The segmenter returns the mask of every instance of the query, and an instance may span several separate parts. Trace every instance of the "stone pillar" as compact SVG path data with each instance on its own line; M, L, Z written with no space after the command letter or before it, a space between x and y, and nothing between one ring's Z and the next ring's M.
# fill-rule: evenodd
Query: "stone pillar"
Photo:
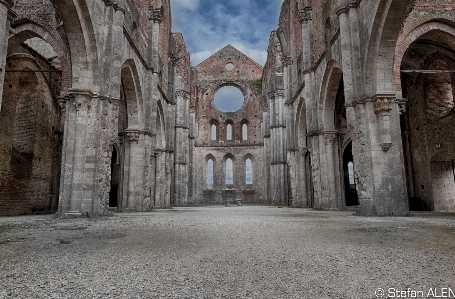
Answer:
M341 209L337 206L336 193L336 188L335 175L336 167L334 161L334 141L336 138L336 132L324 132L324 139L326 150L327 169L328 181L328 198L329 200L328 205L324 208L333 209Z
M288 203L287 174L286 143L286 130L284 114L284 100L285 94L284 90L276 90L270 94L271 104L273 107L273 111L271 111L271 141L272 150L271 165L272 163L271 172L271 177L272 187L271 194L272 204L282 205Z
M91 108L91 101L94 95L88 90L70 90L70 94L65 105L66 110L65 117L65 125L61 180L61 185L59 215L61 217L77 217L82 215L91 213L91 204L92 198L85 198L83 193L86 159L87 139L88 123L89 119L88 115Z
M270 154L270 115L269 106L263 104L262 134L264 143L263 152L262 166L263 180L263 186L262 197L263 201L268 202L270 201L270 167L271 163Z
M160 28L160 24L163 20L164 12L163 7L149 6L149 27L148 58L148 62L156 72L159 67L159 44Z
M128 138L129 144L129 155L128 176L128 180L127 201L126 208L124 212L137 212L137 205L135 196L136 192L135 187L136 189L136 176L140 174L136 173L137 169L136 165L138 144L139 142L140 133L138 130L127 129L125 132Z
M313 39L312 20L312 7L305 7L299 10L299 22L301 23L302 27L303 54L303 59L304 69L310 69L314 63Z
M10 19L9 9L15 5L15 1L11 0L0 0L0 111L1 109L3 91L3 87L5 74L5 70L7 51L11 17Z
M175 201L175 205L186 205L188 196L188 150L189 152L188 143L189 124L188 121L188 108L189 93L179 89L175 94L176 102L175 134L174 171Z
M194 154L195 143L196 123L196 106L190 106L189 115L189 167L188 192L188 196L191 201L194 202L196 198L197 191L196 166Z

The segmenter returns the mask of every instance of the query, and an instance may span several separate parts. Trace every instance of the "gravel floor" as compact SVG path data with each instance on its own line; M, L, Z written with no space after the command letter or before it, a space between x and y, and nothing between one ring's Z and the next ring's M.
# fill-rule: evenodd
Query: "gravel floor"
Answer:
M424 298L437 298L428 295L430 291L437 295L449 288L455 292L455 214L418 213L415 217L399 218L369 218L354 216L352 212L327 212L299 209L243 206L239 207L183 208L147 213L122 214L100 219L83 219L67 220L53 219L51 215L0 218L0 298L268 298L380 298L380 287L386 292L384 298L397 298L392 289L424 292ZM419 298L408 292L403 298Z

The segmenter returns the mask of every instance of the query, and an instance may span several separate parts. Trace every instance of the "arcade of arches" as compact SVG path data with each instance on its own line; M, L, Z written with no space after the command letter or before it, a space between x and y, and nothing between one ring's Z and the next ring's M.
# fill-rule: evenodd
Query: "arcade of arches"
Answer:
M245 202L336 210L357 205L361 215L406 215L412 210L455 212L455 136L453 131L455 84L455 4L449 0L429 0L283 1L277 30L271 32L266 65L261 66L229 44L198 65L191 66L183 35L171 31L170 0L123 0L119 1L99 0L66 1L60 0L0 0L0 188L0 216L57 212L60 217L100 216L114 212L131 212L194 204L219 204L240 199ZM225 102L236 103L235 109L225 108Z

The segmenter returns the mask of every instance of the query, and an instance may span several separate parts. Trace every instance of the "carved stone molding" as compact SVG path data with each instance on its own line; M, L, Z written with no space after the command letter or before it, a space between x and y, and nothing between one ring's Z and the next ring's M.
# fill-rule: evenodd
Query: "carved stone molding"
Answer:
M282 56L281 59L282 64L285 68L286 67L290 66L292 62L292 58L289 56Z
M190 113L196 113L196 107L195 106L191 106L190 109Z
M161 23L163 19L164 14L164 10L163 7L159 7L151 6L149 8L149 20L153 20L156 23Z
M268 93L268 97L269 99L273 99L273 100L280 97L284 97L285 95L285 91L281 89L279 89Z
M337 16L338 15L345 13L348 13L349 9L352 8L357 8L359 5L361 1L362 0L347 0L345 5L338 8L337 12Z
M169 57L170 61L173 66L176 66L178 63L180 59L180 57L178 55L172 54Z
M324 132L324 140L326 145L330 145L333 144L334 141L336 137L336 133L334 132Z
M263 105L263 112L268 113L270 112L270 109L268 105Z
M176 90L175 93L175 97L186 99L189 99L189 92L182 90Z
M299 10L298 15L299 21L301 24L305 24L309 21L312 20L312 8L310 7L306 7L304 8Z
M129 141L137 143L139 141L140 135L140 131L136 130L126 130L125 132L127 136Z
M387 151L391 148L393 144L391 142L389 143L382 143L380 144L381 148L383 151Z
M388 114L392 109L390 106L390 105L395 99L395 97L389 96L383 96L380 95L376 96L373 102L376 114L379 115L386 113Z
M407 107L407 101L408 103L407 99L403 98L404 99L400 99L398 102L399 108L399 112L401 116L403 114L406 113Z
M67 99L65 97L61 96L59 97L58 98L58 103L62 113L63 115L66 111L66 107Z

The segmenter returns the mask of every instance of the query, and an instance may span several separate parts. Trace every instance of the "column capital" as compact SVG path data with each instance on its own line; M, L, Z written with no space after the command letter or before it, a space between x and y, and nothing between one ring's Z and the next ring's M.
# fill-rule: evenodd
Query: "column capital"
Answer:
M338 14L336 15L340 15L344 13L348 13L350 8L357 8L361 0L343 0L338 2L344 2L340 5L339 3L339 7L336 13Z
M196 113L196 106L190 106L190 113Z
M137 143L139 140L140 135L140 131L138 130L132 129L128 129L124 131L127 136L129 141Z
M149 20L153 20L153 22L157 23L161 23L163 19L164 14L164 10L163 7L149 6Z
M334 131L325 131L327 132L323 132L324 140L326 145L332 145L336 137L336 132Z
M187 99L188 99L190 95L189 92L182 90L176 90L175 92L175 96L180 98Z
M299 22L302 24L306 24L308 21L312 20L312 8L307 6L307 7L304 8L299 10L298 15Z
M282 56L281 59L282 65L285 67L289 67L287 66L291 65L292 61L292 58L289 56Z
M394 94L377 94L373 99L373 103L375 111L375 112L379 117L379 115L388 114L392 109L389 105L396 99L396 95Z
M175 66L177 65L180 59L180 57L179 56L175 54L171 54L169 57L169 59L172 65Z
M285 91L281 89L277 89L277 90L272 91L268 93L268 97L273 100L279 97L284 97L285 95Z

